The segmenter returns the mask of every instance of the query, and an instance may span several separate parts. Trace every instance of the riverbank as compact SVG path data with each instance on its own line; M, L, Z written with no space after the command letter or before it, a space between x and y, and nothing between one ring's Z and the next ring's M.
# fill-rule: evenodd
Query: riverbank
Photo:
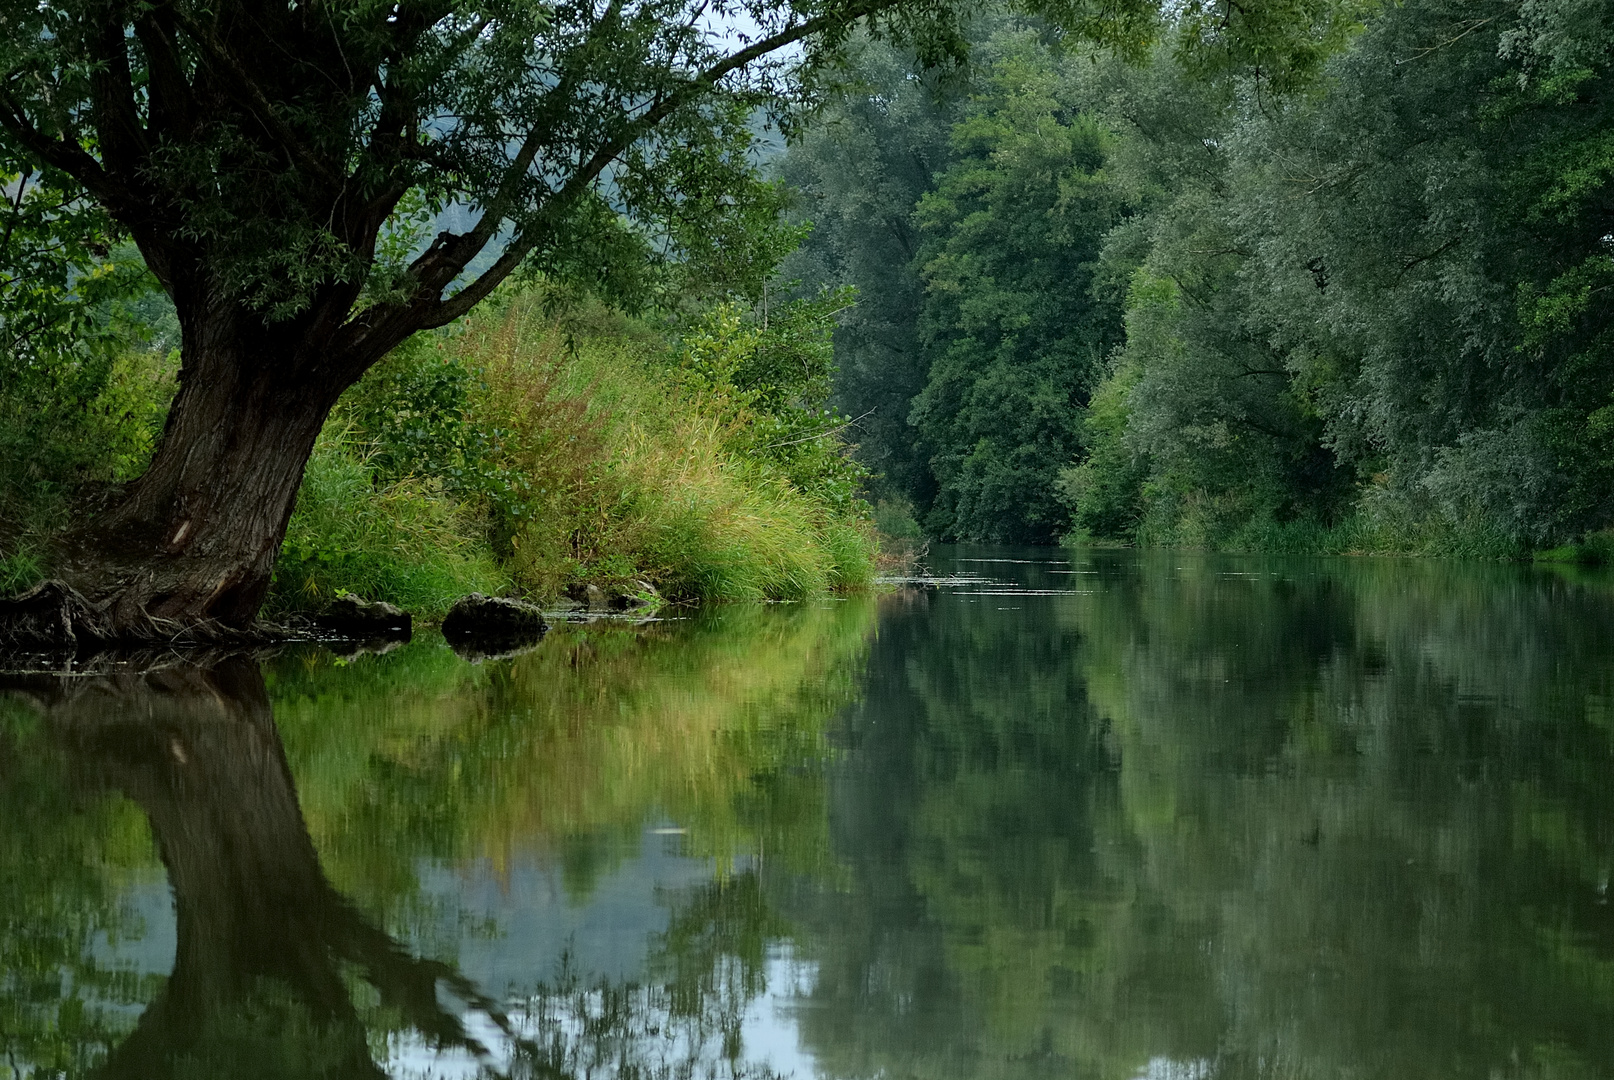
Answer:
M569 300L531 288L499 297L448 333L420 335L379 364L338 402L307 466L264 613L271 618L322 608L342 591L399 605L432 622L466 593L514 594L547 605L596 590L612 596L721 601L794 599L861 587L872 582L878 548L870 510L857 493L862 475L840 438L843 420L825 409L832 368L830 337L838 297L801 301L760 317L729 303L670 319L630 318L591 300ZM75 452L34 455L28 485L13 483L15 535L0 537L0 585L16 592L49 575L49 538L71 519L75 497L137 476L165 417L175 364L155 353L132 353L109 388L77 413L56 417L38 441Z
M1552 563L1597 567L1614 564L1614 530L1595 531L1549 549L1524 546L1482 521L1457 522L1435 514L1417 518L1358 510L1330 526L1309 518L1281 522L1265 514L1219 521L1209 514L1186 514L1176 520L1161 516L1139 524L1134 542L1095 536L1083 529L1074 529L1061 540L1061 547L1191 551L1255 555L1377 556Z

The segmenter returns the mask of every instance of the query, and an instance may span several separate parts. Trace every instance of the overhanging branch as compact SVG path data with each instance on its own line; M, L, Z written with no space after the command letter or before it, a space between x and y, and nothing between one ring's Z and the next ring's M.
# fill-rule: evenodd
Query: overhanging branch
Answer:
M420 289L412 300L368 309L346 327L346 344L355 356L379 354L417 330L440 327L464 315L502 283L549 234L547 224L574 204L621 154L681 108L714 89L721 80L753 62L821 32L868 17L897 4L902 0L863 0L832 13L821 14L759 40L715 62L683 82L597 148L544 203L536 220L529 221L491 267L447 300L430 298L453 280L497 232L544 142L547 127L541 122L528 129L522 145L475 228L464 234L443 233L409 268Z
M129 189L115 181L99 162L76 142L52 137L41 132L28 118L25 110L8 89L0 88L0 123L24 148L46 164L63 171L85 186L88 191L106 205L123 210L131 208L134 201Z

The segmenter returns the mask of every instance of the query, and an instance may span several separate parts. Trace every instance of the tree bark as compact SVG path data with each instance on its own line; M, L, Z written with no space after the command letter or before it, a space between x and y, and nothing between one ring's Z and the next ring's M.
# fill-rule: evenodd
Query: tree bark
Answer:
M132 641L179 636L216 637L249 630L265 597L306 464L323 423L341 393L363 369L326 355L318 328L269 324L232 305L187 316L182 305L184 361L166 427L148 471L124 490L115 503L63 538L59 563L61 577L104 613L101 635Z

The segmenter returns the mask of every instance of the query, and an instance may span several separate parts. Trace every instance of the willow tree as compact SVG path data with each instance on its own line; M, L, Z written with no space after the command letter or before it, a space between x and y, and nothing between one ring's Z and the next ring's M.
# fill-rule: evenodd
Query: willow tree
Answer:
M57 572L89 601L79 619L95 637L128 638L250 626L263 599L313 440L340 393L407 336L460 318L519 268L598 274L724 242L766 196L746 158L745 121L763 108L784 120L809 107L832 78L842 46L859 27L910 42L929 63L956 52L966 0L488 0L0 0L0 142L100 207L134 244L177 310L183 350L178 392L149 469L64 538ZM1141 43L1159 23L1155 0L1034 0L1029 4L1079 36ZM425 208L466 224L411 246L401 225ZM1269 0L1275 10L1323 8L1332 0Z

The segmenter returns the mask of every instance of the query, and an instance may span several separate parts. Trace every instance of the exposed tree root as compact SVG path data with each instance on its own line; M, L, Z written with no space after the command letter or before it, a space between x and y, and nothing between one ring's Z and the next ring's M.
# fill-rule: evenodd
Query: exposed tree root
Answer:
M204 647L234 649L251 648L291 639L295 634L274 624L258 622L241 629L212 619L185 621L153 617L143 613L132 619L122 610L115 617L113 601L95 603L61 580L48 580L13 598L0 598L0 652L16 654L85 655L113 650L166 651L174 649Z

